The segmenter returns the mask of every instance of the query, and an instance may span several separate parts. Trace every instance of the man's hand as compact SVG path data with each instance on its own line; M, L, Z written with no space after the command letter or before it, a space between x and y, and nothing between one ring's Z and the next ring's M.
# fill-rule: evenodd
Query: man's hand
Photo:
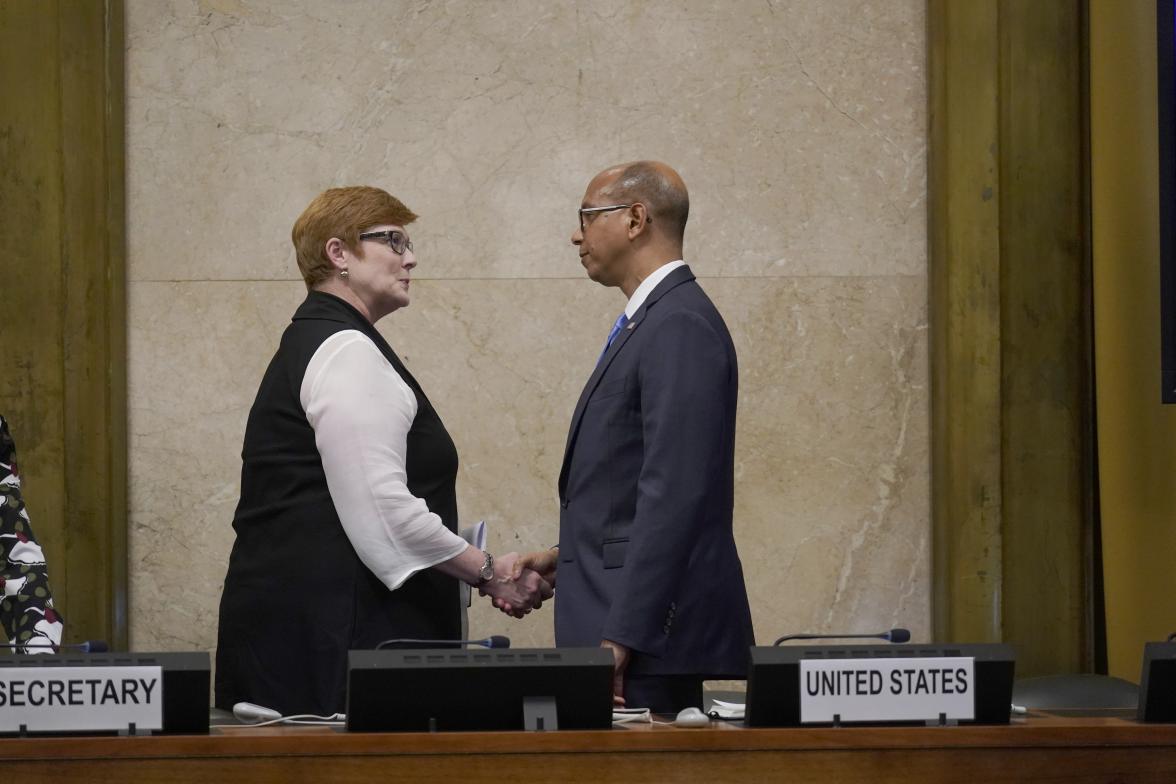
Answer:
M512 568L510 573L511 579L522 583L529 588L537 581L535 587L539 592L541 597L540 602L533 605L537 610L541 605L542 599L550 598L554 591L558 548L543 551L536 551L520 557L512 553L510 561ZM518 618L528 611L519 612L520 608L505 598L493 597L493 605L503 612ZM482 591L484 596L489 592Z
M556 573L558 558L558 548L553 548L546 550L533 552L519 557L515 564L513 574L516 580L520 577L524 569L531 569L538 573L543 580L554 590L556 582Z
M553 596L553 588L536 572L529 569L517 570L518 553L510 553L495 560L494 566L495 576L479 588L479 594L491 596L495 607L517 618L521 618L532 610L540 608L543 601Z
M615 659L613 686L613 701L615 707L625 707L625 702L623 693L624 687L624 676L630 657L629 649L621 644L607 640L602 640L601 647L612 649Z

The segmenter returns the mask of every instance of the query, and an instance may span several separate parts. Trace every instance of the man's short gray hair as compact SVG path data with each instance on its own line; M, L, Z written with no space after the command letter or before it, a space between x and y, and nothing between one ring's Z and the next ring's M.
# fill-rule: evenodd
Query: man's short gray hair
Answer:
M620 202L639 202L645 205L649 213L667 235L680 241L683 237L689 211L689 198L685 188L672 180L655 164L644 160L627 165L616 179L605 191L610 198Z

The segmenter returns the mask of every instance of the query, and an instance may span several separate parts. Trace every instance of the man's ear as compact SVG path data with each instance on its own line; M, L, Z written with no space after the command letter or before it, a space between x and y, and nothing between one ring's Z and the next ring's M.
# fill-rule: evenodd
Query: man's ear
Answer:
M628 223L628 231L629 239L632 240L642 233L652 223L652 219L649 215L646 206L639 202L635 202L628 210L626 216Z

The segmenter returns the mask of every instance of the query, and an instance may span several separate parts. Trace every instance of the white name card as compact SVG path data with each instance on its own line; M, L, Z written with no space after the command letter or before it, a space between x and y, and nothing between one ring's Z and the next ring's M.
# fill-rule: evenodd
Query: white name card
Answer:
M838 716L840 722L905 721L938 720L941 715L950 720L974 720L974 659L970 657L925 657L919 658L824 659L801 659L800 664L800 723L830 723Z
M126 730L132 722L138 730L162 730L162 676L160 666L116 666L68 667L0 667L0 732L19 732L23 726L30 732Z

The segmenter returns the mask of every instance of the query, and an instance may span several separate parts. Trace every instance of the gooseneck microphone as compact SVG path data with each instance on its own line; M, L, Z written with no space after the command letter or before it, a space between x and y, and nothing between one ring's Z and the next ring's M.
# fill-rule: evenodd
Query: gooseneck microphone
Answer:
M78 643L55 645L51 643L34 642L13 644L5 643L0 644L0 648L13 650L18 649L45 648L54 651L69 649L74 649L84 653L104 653L109 651L107 642L102 640L88 640Z
M910 640L910 630L903 628L894 628L886 632L863 634L792 634L781 636L772 645L777 646L788 640L816 640L839 639L882 639L894 643L904 643Z
M476 645L492 649L502 649L509 648L511 644L509 637L498 635L494 635L484 639L474 640L456 640L414 639L407 638L399 639L391 639L380 642L375 649L380 650L401 645L416 647L454 647L464 645Z

